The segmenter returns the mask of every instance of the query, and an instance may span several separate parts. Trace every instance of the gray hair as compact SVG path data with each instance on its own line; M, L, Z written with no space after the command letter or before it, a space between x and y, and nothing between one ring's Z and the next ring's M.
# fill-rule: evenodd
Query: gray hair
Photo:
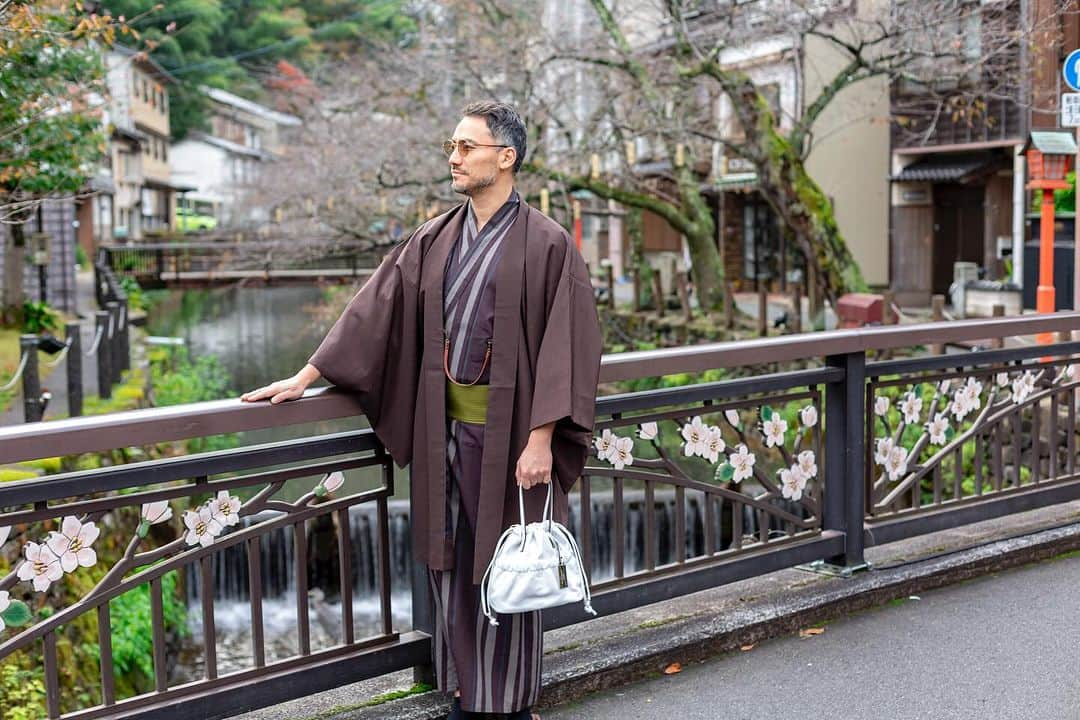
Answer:
M525 158L526 148L526 126L515 108L505 103L490 101L479 101L468 104L462 111L462 116L483 117L490 132L497 142L514 148L516 152L516 158L513 168L515 174L519 171Z

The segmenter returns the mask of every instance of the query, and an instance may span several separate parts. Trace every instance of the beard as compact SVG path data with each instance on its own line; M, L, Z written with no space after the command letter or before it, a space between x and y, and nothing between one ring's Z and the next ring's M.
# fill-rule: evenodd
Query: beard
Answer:
M468 196L471 196L493 185L496 181L497 175L493 173L487 176L482 176L466 175L451 181L451 188L454 192Z

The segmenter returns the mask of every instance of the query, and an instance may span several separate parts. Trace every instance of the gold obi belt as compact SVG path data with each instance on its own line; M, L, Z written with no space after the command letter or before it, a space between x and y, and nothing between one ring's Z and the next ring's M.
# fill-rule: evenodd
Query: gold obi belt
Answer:
M489 385L485 384L464 385L447 382L446 387L446 412L449 417L464 422L478 424L485 424L488 404L488 393Z

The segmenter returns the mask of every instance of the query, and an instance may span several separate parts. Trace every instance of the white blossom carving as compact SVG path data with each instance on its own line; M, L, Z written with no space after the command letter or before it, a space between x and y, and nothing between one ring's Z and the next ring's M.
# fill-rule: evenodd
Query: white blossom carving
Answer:
M798 464L786 469L780 470L781 492L783 497L795 501L801 499L802 494L807 482L807 477L800 468Z
M754 454L750 452L745 444L741 444L737 446L735 453L728 455L728 461L733 470L733 475L732 480L737 483L752 476L756 459Z
M609 454L610 460L616 469L622 469L626 466L632 465L633 461L632 451L633 445L633 440L628 437L618 437L615 441L614 445Z
M691 457L696 455L704 457L706 456L709 437L710 432L710 428L703 423L700 416L694 416L690 423L683 425L681 432L684 439L684 456Z
M800 419L804 427L811 428L817 424L818 420L818 411L812 404L803 408L800 412Z
M654 421L643 423L639 426L638 436L642 439L651 441L657 437L658 433L658 423Z
M77 567L93 567L97 561L96 553L91 546L101 532L93 522L82 523L75 516L68 516L63 519L61 531L51 533L46 543L54 555L59 558L60 565L63 571L67 573L73 572Z
M28 542L24 549L25 560L18 568L17 575L20 580L32 582L34 590L38 592L45 592L52 583L60 579L64 574L59 559L47 545Z
M185 540L189 546L200 545L205 548L213 543L216 537L222 533L224 529L216 516L208 505L204 505L195 510L189 510L185 512L183 520L187 530Z
M814 451L810 450L806 450L799 453L797 457L797 465L805 477L809 479L817 476L818 470L816 463L816 457Z
M787 430L787 422L776 413L773 413L771 417L763 422L762 427L762 431L765 436L767 447L783 446L784 442L785 434Z

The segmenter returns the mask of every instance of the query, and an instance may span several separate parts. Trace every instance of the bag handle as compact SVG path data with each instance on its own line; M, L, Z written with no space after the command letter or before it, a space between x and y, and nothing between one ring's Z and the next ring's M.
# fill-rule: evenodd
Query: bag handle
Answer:
M554 478L548 481L547 493L542 520L548 521L548 529L550 532L552 516L552 485ZM524 488L519 484L519 507L520 523L523 528L526 526L524 503Z

